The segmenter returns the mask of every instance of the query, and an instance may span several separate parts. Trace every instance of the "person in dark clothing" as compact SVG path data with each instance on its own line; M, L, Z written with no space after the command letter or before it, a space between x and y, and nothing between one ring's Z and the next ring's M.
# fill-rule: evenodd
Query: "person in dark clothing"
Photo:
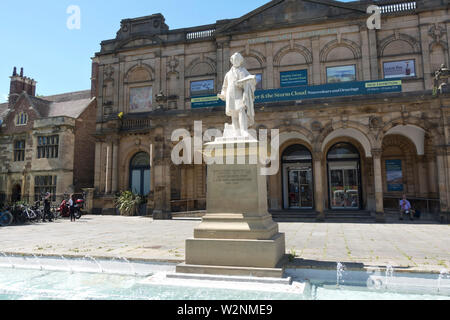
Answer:
M68 205L69 205L69 209L71 222L75 222L76 221L75 214L75 196L73 193L70 197Z
M51 212L51 194L49 193L47 193L44 199L44 217L43 221L45 222L45 220L47 217L50 223L51 221L52 223L53 219Z

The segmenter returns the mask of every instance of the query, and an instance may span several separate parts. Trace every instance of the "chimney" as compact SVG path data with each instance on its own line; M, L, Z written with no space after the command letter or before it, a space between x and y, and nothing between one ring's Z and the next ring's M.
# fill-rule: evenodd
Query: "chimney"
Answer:
M12 76L10 77L11 81L10 82L9 103L10 107L14 105L17 101L20 95L24 92L31 96L35 96L36 92L36 81L27 77L24 77L24 72L22 67L20 71L20 75L17 74L17 69L18 68L14 67Z

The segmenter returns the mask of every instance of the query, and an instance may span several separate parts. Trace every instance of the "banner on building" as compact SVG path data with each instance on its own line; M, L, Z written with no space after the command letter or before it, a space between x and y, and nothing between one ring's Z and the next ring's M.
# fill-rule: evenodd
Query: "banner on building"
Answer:
M255 104L285 101L296 101L319 98L343 97L348 96L364 95L377 94L402 91L402 80L376 80L378 81L354 82L349 82L328 84L316 86L300 86L296 87L267 90L257 90L255 93ZM222 101L215 95L191 98L191 104L192 108L212 107L224 106L225 102Z
M307 70L296 70L294 71L281 72L280 75L280 87L284 88L285 87L292 87L306 85L308 84L308 74Z
M403 192L404 188L403 184L403 180L402 161L400 160L386 160L386 178L387 182L388 192Z
M416 76L415 65L415 60L406 60L402 61L384 62L384 77L387 79L393 78L414 77Z

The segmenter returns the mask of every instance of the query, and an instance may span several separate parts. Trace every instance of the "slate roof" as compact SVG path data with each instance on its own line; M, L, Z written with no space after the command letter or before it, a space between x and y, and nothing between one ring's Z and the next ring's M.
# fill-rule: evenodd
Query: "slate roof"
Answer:
M90 89L85 91L80 91L62 94L43 97L36 97L28 95L24 92L25 97L30 103L30 105L34 108L41 118L64 117L79 118L81 115L92 102L96 98L91 98L91 93ZM0 121L8 114L8 103L0 104Z

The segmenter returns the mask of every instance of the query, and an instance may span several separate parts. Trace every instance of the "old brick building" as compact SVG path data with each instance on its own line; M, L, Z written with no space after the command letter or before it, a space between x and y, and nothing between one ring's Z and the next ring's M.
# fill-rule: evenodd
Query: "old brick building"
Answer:
M185 29L170 30L161 14L123 20L115 39L103 41L93 61L95 71L93 77L97 94L95 183L97 212L113 212L114 193L128 189L149 196L148 209L160 211L205 209L206 166L192 164L174 165L171 160L173 130L184 128L194 135L194 121L203 121L203 130L214 128L223 129L223 123L230 120L224 115L224 108L214 95L220 91L225 74L230 68L229 56L238 51L245 57L247 69L259 79L256 103L256 128L280 129L280 171L269 178L268 204L274 214L290 212L295 216L314 216L322 219L355 211L383 220L386 209L395 209L402 194L406 193L418 208L444 215L450 211L450 96L443 94L438 97L432 96L433 74L443 64L449 65L450 26L447 0L356 1L347 3L328 0L274 0L238 19L222 20L214 24ZM366 10L370 4L377 4L382 10L381 30L368 28Z
M8 103L0 104L0 202L6 202L22 200L32 202L39 199L41 193L52 192L54 201L61 199L65 193L81 192L83 188L90 188L93 184L95 148L95 142L92 135L95 131L95 98L91 97L91 91L84 91L44 97L36 97L36 81L23 76L23 68L19 75L15 67L12 75Z

